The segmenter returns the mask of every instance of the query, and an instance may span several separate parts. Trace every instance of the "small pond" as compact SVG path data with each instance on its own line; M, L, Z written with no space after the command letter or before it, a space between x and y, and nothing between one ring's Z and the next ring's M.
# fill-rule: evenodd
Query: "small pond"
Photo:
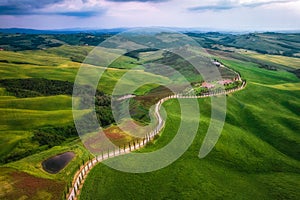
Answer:
M45 171L52 174L55 174L62 170L73 158L76 155L72 152L65 152L65 153L54 156L47 159L42 162L42 166Z

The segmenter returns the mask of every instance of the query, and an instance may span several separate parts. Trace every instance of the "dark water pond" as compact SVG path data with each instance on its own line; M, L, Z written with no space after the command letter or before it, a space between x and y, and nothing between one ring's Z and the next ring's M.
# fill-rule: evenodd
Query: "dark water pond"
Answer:
M68 152L61 154L51 157L46 160L43 161L42 164L43 169L49 173L54 174L58 173L60 171L72 160L75 155L73 152Z

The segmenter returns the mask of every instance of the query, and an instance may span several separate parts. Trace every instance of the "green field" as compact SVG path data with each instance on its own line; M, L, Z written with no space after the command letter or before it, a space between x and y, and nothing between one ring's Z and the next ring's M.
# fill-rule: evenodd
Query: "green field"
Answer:
M78 137L69 138L62 143L53 147L40 146L38 142L33 139L35 132L46 127L56 127L61 128L69 126L73 124L72 106L72 97L68 95L39 96L35 97L19 98L15 97L13 93L8 92L4 87L0 87L0 142L1 146L0 155L1 166L0 183L5 186L4 190L0 189L0 198L9 199L17 199L22 198L39 199L43 196L50 199L56 199L61 197L66 190L79 166L91 156L88 151L84 148ZM81 63L74 62L74 56L81 56L91 49L91 47L69 46L62 46L60 47L43 50L12 52L4 51L0 52L0 61L1 79L20 79L41 78L49 80L69 81L73 82ZM102 91L109 94L113 91L115 83L127 72L130 66L125 63L134 60L128 57L124 57L115 62L109 69L105 71L98 87ZM66 168L59 173L54 175L49 174L42 169L41 162L50 157L67 151L71 151L75 152L76 156ZM123 84L127 86L134 85L136 81L141 80L163 82L169 82L167 78L152 74L136 68L132 73L131 78L134 74L134 80L128 79L123 79ZM130 141L131 137L125 136L123 132L118 130L111 126L105 130L109 136L115 136L117 134L121 137L112 141L118 144ZM139 89L136 93L144 93L158 86L159 85L150 85L145 88ZM39 182L42 188L25 183L30 180L34 183ZM86 113L80 111L80 116ZM20 188L24 183L26 188ZM42 187L45 183L46 187Z
M35 130L41 127L48 126L54 126L59 127L71 124L73 121L71 106L72 97L64 95L59 95L55 96L26 98L18 98L11 96L0 96L0 111L1 115L0 130L0 141L1 145L0 156L1 163L2 161L0 179L1 185L5 185L5 190L0 189L0 198L9 199L17 199L22 198L39 199L43 198L55 199L60 198L66 188L66 183L73 178L74 173L78 170L79 164L88 159L89 154L78 140L72 139L50 149L40 145L32 139ZM72 161L62 172L56 175L50 175L42 169L41 162L46 159L57 154L62 153L68 151L72 151L76 153L76 157ZM13 162L9 161L12 159L14 160L18 158L24 158ZM3 89L3 94L8 95Z
M229 95L227 99L227 113L226 122L219 141L211 153L203 159L198 159L198 153L210 120L210 99L200 99L199 103L201 112L200 123L200 128L194 142L185 154L171 165L158 171L142 174L132 174L120 172L109 168L103 164L99 164L90 172L80 195L80 200L97 199L192 199L197 198L208 199L297 199L300 195L299 188L300 184L300 125L298 112L300 105L298 100L300 96L300 90L287 90L270 86L281 84L287 84L296 88L300 82L293 74L283 71L274 72L259 68L254 64L231 60L223 60L224 63L241 73L242 77L246 79L248 83L247 87L242 91ZM179 109L176 100L165 102L164 107L168 113L168 117L165 129L155 144L141 151L153 151L162 147L174 137L180 121ZM189 100L185 100L187 104Z
M293 73L286 71L299 69L299 59L285 56L256 54L254 56L244 52L234 53L223 52L213 49L213 56L232 69L241 73L242 78L247 81L247 87L243 90L227 96L227 111L226 122L220 139L211 153L202 160L197 157L210 120L210 98L198 99L201 110L200 125L194 142L183 156L171 165L158 171L144 174L129 174L115 171L102 164L97 165L90 173L81 192L80 199L194 199L198 197L210 199L295 199L299 197L300 169L300 128L299 115L300 81ZM16 91L30 96L19 96L7 87L0 85L0 199L10 200L21 199L62 199L80 165L92 157L73 130L72 99L70 92L50 94L19 88ZM30 36L23 35L13 45L4 47L15 51L0 51L0 80L11 80L16 83L22 80L46 82L44 80L54 80L66 85L73 84L81 63L93 47L84 45L96 43L89 35L44 35L45 41L39 45L30 40L41 37L38 35ZM184 74L189 81L196 82L203 81L199 75L191 71L185 62L172 55L165 54L161 51L141 51L136 59L133 55L122 56L111 64L105 71L98 85L98 91L103 91L107 98L112 94L116 83L122 78L122 87L126 94L129 87L134 86L141 80L147 84L139 86L133 93L138 96L130 101L131 116L142 125L149 122L148 110L157 100L170 94L170 90L159 86L163 84L180 87L181 81L175 82L178 75L163 76L155 74L156 70L141 65L153 61L165 64L176 65L175 69ZM168 144L174 136L180 123L180 108L176 100L170 100L163 105L168 115L166 126L158 139L139 152L154 151ZM77 155L59 174L49 174L42 169L42 161L53 156L70 150ZM129 142L132 138L119 129L115 124L106 124L104 132L118 145ZM249 49L256 49L259 44L252 44L244 40L246 36L236 36L237 44L233 47L231 43L228 48L234 49L244 45ZM225 35L214 35L213 33L203 40L210 42L215 39L223 46L231 36ZM91 65L87 75L96 76L96 72L103 71L103 66L95 67ZM263 35L249 35L264 40L262 50L269 49L270 42L264 39ZM43 144L35 137L39 133L54 143ZM274 65L277 71L259 68L266 63ZM220 72L225 77L232 77L233 73L227 69ZM3 39L13 40L16 35L2 35ZM105 57L115 56L118 51L106 52ZM88 110L76 111L81 115L88 114ZM191 101L187 99L182 102L188 106ZM278 47L280 51L289 52L286 48ZM195 39L202 37L201 34L194 34ZM166 57L170 59L166 64L162 59ZM266 34L268 39L274 39L272 35ZM98 51L104 52L104 48L97 48ZM297 46L291 53L298 52ZM100 39L108 36L94 36ZM189 121L198 121L192 117ZM170 39L162 37L166 42ZM22 44L29 44L27 48ZM100 110L106 110L102 106Z

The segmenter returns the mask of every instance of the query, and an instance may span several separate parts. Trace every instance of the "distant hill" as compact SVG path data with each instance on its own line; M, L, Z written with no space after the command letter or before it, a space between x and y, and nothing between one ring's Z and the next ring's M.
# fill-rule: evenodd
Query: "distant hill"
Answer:
M265 54L269 54L289 56L300 57L300 33L276 33L272 32L262 33L251 33L238 35L234 34L223 34L216 32L210 32L208 33L188 33L188 35L192 37L196 40L204 47L208 48L224 50L220 46L237 48L250 50Z
M121 28L107 29L75 29L77 28L71 29L52 30L42 30L32 29L14 28L6 28L1 29L0 27L0 33L15 34L56 34L69 34L88 33L118 33L129 29L125 28Z
M212 32L206 32L206 33L197 31L180 29L181 32L183 32L196 40L204 48L229 51L228 48L246 49L265 54L283 55L285 56L300 57L300 33L277 33L273 32L259 33L248 33L240 34ZM7 50L17 51L42 49L61 46L62 45L83 45L96 46L98 45L107 38L120 32L127 30L126 28L90 30L79 30L75 29L61 30L43 30L23 29L13 28L11 29L0 29L0 48Z
M104 33L94 34L81 33L73 34L36 34L14 33L15 34L2 33L0 36L0 47L4 50L15 51L30 50L34 50L45 49L53 47L58 47L64 45L87 45L96 46L107 38L112 36L112 34L102 34Z
M260 53L269 54L275 54L288 56L292 56L295 54L300 52L300 34L294 34L272 33L249 33L251 34L233 36L233 35L222 38L219 42L225 46L229 46L247 49L256 51Z

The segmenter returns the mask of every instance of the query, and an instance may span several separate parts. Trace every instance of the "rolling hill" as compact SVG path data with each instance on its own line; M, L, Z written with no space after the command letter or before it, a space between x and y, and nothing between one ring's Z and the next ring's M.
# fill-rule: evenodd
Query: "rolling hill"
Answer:
M207 32L209 33L186 33L207 49L212 59L216 59L231 69L240 73L243 79L247 80L247 86L244 90L227 95L227 111L226 122L220 139L211 153L204 159L198 159L199 150L209 124L210 116L210 98L198 99L201 110L200 127L193 143L181 158L169 166L158 171L144 174L129 174L113 170L102 164L97 165L90 173L81 191L80 199L188 199L199 197L211 199L295 199L299 196L300 164L300 133L299 112L300 107L299 72L299 34L267 33L235 34ZM72 86L82 62L93 48L105 39L110 37L117 32L52 33L28 31L31 33L0 33L0 40L0 123L0 199L64 199L74 175L82 164L93 157L79 140L73 121L72 108ZM150 84L139 87L134 93L135 97L130 100L132 118L140 124L148 124L150 120L148 110L157 100L171 94L170 90L160 86L161 82L173 85L177 76L164 76L156 73L159 68L153 69L148 63L155 62L161 64L171 65L187 77L189 81L196 84L204 80L198 74L191 70L191 66L175 55L154 49L144 49L140 51L130 52L120 57L112 63L102 76L98 86L96 105L98 113L98 119L104 126L105 132L116 144L134 139L116 127L110 112L110 99L116 83L129 71L133 74L132 79L124 79L123 86L132 86L140 79L147 81L157 80L157 84ZM168 116L164 130L154 143L138 151L143 152L154 151L163 147L173 138L180 123L180 109L176 100L169 100L163 105ZM76 156L63 170L56 174L50 174L43 170L41 163L47 158L69 151L74 152ZM219 71L224 77L231 78L235 75L229 70L224 69ZM150 42L157 42L161 39L172 42L170 38L161 35ZM79 114L84 115L90 112L81 110ZM190 100L186 99L184 103L188 105ZM112 52L107 57L116 55Z

